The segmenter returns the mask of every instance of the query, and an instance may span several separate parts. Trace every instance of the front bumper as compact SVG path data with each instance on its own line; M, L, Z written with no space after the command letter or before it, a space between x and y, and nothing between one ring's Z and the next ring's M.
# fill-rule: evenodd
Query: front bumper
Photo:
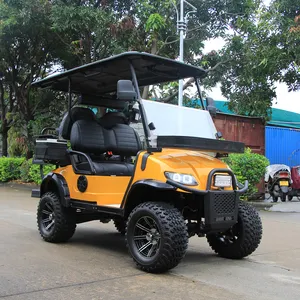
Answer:
M200 196L202 196L204 209L204 216L205 222L204 226L205 231L218 231L227 229L234 225L237 221L238 217L239 195L247 191L248 187L248 181L246 181L244 186L240 189L237 188L237 183L234 175L232 171L227 169L214 169L208 174L207 189L205 190L199 190L183 185L171 180L167 180L167 183L177 188L190 193ZM216 173L226 173L232 177L233 189L234 190L228 191L221 190L223 191L210 190L211 185L213 176ZM200 209L200 203L199 206Z

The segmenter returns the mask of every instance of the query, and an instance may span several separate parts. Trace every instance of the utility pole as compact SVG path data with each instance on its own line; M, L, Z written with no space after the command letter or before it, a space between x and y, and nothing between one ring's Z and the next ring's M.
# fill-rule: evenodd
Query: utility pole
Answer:
M184 60L184 34L186 31L186 24L184 20L184 0L180 0L180 19L178 24L178 28L180 32L180 47L179 59L182 63ZM183 79L179 80L179 84L178 101L178 106L182 106L183 98Z
M179 31L180 37L179 57L179 61L183 62L184 60L184 41L187 29L187 23L188 15L197 11L197 8L185 0L180 0L180 17L178 11L178 10L175 4L173 3L175 7L177 15L177 31ZM178 106L182 106L183 100L183 80L179 80L178 102ZM192 11L189 11L185 16L184 13L184 4L187 4L191 9L192 7Z

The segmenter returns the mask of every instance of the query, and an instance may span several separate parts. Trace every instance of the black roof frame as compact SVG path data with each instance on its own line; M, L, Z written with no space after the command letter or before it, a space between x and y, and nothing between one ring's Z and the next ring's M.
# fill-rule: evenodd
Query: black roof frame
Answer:
M132 74L130 70L130 64L134 67L137 79L140 87L173 81L181 79L194 77L199 78L205 77L207 73L204 69L177 61L148 53L134 52L127 52L97 61L53 75L32 83L32 87L49 88L70 93L69 84L70 79L72 84L71 89L72 93L89 95L94 96L102 96L108 93L112 93L116 91L117 81L121 79L132 79Z

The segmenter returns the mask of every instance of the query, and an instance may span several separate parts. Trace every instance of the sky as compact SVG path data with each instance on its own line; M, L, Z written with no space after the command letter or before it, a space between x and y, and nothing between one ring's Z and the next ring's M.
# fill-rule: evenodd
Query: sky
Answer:
M278 83L276 86L276 90L277 98L273 102L273 107L290 111L300 113L300 91L296 92L288 92L288 89L285 83ZM212 50L217 50L221 49L224 45L224 40L220 39L211 40L206 42L205 45L204 53L210 52ZM222 94L218 85L210 91L211 92L207 91L208 95L216 100L226 100ZM269 5L272 0L264 0L264 5Z

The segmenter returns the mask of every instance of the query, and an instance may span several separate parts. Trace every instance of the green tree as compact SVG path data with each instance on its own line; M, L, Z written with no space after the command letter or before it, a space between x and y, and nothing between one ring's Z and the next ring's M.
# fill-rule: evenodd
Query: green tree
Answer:
M11 127L13 124L13 119L11 118L11 114L12 114L16 107L14 101L13 95L11 87L8 86L4 83L3 78L0 78L0 130L2 138L1 142L2 146L2 155L7 157L8 153L8 145L7 141L8 137L8 132Z
M68 55L62 58L64 67L68 67L90 62L122 52L131 50L147 52L177 59L179 51L179 37L177 33L177 27L176 6L178 10L178 0L168 0L164 1L156 0L93 1L61 0L54 0L52 17L54 29L59 39L64 42ZM197 9L197 13L190 15L185 41L185 61L199 65L204 66L202 53L205 40L225 35L228 28L237 22L239 18L248 20L251 16L257 0L249 0L233 1L229 3L225 0L189 0ZM174 91L165 101L169 102L177 95ZM144 89L144 97L150 96L148 89ZM189 87L189 83L184 87Z
M0 53L1 61L0 65L2 76L2 80L7 87L11 88L17 109L20 117L19 121L22 125L29 147L27 153L28 158L32 155L32 131L31 124L34 119L37 112L39 101L37 98L30 96L31 82L38 78L45 76L55 63L55 50L59 48L59 43L54 35L51 31L51 3L46 0L0 0ZM2 125L6 126L4 120L2 116Z
M251 19L258 1L235 1L228 3L228 1L198 1L188 1L197 8L197 13L190 15L185 40L184 57L186 62L205 67L210 67L210 71L218 69L225 61L215 61L215 64L206 65L206 59L203 55L204 41L211 38L221 37L225 36L228 27L233 25L237 22L239 18L247 20ZM179 49L179 38L177 33L176 24L177 21L175 8L179 1L147 1L133 1L133 3L137 3L136 6L132 5L130 10L123 12L128 15L135 15L135 24L141 24L136 28L137 32L134 45L137 43L134 49L153 53L172 58L174 59L178 57ZM172 103L176 100L178 86L175 84L171 90L169 85L160 87L170 92L162 101ZM194 79L190 79L184 85L184 89L188 88L193 83ZM147 90L144 90L143 97L147 96ZM209 86L212 80L204 82ZM156 97L150 93L149 97ZM145 47L145 49L140 49L140 47ZM155 91L155 88L150 91Z
M111 34L111 25L113 21L113 12L105 6L106 1L83 1L71 0L67 1L59 0L52 0L53 5L51 14L52 28L58 40L62 42L63 45L60 58L62 63L65 68L69 68L91 62L107 56L111 55L115 49Z
M217 82L221 82L221 89L224 96L231 101L228 105L230 109L241 115L260 116L270 118L272 102L276 97L276 93L275 86L276 82L283 82L287 84L290 91L295 91L300 89L300 53L299 49L300 45L300 13L297 1L287 0L273 0L268 8L261 3L257 3L251 19L238 18L232 28L233 33L226 37L227 41L225 48L218 52L211 53L206 58L206 62L208 66L214 65L218 62L227 62L212 72L207 81L210 86Z

